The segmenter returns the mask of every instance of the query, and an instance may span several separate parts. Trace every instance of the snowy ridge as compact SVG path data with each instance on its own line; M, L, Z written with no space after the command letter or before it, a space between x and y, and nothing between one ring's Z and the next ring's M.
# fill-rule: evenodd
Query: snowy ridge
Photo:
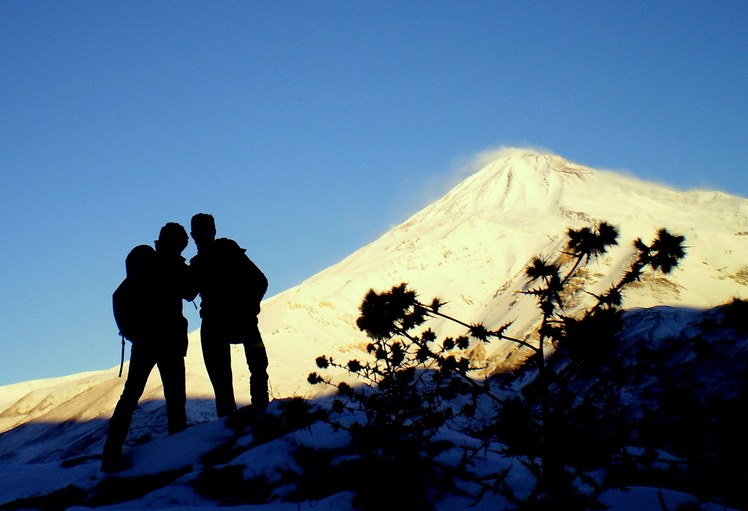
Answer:
M565 230L603 220L621 227L621 245L600 262L599 270L588 278L602 287L619 273L633 252L630 243L639 235L649 242L660 226L687 237L688 253L681 267L668 276L647 279L625 296L626 307L669 306L707 309L736 297L748 298L748 200L713 192L680 192L610 172L575 165L558 156L513 150L474 174L443 197L365 247L299 285L265 301L259 322L270 358L270 378L274 397L313 396L324 389L307 385L306 376L315 369L314 358L324 354L343 360L361 356L368 339L354 326L360 302L368 289L384 290L405 281L426 300L436 296L448 302L447 313L469 322L484 322L489 328L514 320L514 328L523 331L536 321L533 303L516 294L525 284L522 272L531 258L539 254L554 255L562 245ZM117 401L124 379L117 379L117 368L51 380L22 383L0 388L0 432L0 463L43 461L99 452L103 439L104 425ZM196 331L191 334L187 363L189 422L194 425L212 418L212 392L202 363ZM154 423L153 409L161 408L162 391L155 371L143 398L153 400L153 406L145 405L135 416L131 441L143 435L166 436L163 416ZM236 393L240 403L246 403L248 374L241 353L233 356ZM496 366L511 362L513 343L492 343L488 354ZM436 321L429 325L436 330L451 328ZM19 428L30 422L44 427Z

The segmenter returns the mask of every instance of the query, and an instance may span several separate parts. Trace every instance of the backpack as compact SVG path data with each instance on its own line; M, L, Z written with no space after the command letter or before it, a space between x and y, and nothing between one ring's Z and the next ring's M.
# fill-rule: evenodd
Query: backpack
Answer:
M251 314L256 316L260 311L260 303L267 290L268 282L264 274L246 255L246 250L242 248L233 240L226 238L220 238L215 241L214 252L204 256L199 254L192 259L191 265L197 273L198 285L201 296L201 316L210 315L224 318L241 317Z

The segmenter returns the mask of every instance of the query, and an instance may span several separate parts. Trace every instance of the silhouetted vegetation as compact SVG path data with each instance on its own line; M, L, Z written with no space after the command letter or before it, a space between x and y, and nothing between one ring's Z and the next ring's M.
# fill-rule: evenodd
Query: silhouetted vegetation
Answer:
M742 388L733 399L677 388L687 367L683 355L699 350L720 349L721 339L697 339L674 346L660 345L627 354L618 334L623 326L622 307L625 290L649 273L669 274L685 256L684 238L661 229L650 244L638 239L633 242L635 252L622 275L603 292L595 295L585 289L585 268L618 243L618 230L604 221L593 227L569 231L565 249L553 261L535 257L526 268L527 285L523 293L536 299L538 319L534 333L513 333L511 322L492 330L480 324L469 324L445 314L445 303L437 299L423 301L405 283L381 293L369 291L361 306L357 325L372 339L367 349L372 359L340 362L324 355L316 359L320 372L309 374L309 383L335 386L339 394L333 405L332 424L350 430L356 452L387 466L417 466L419 477L403 475L411 483L407 489L414 501L428 502L430 493L444 486L447 473L438 456L455 447L438 435L444 426L462 429L483 440L483 449L500 449L503 455L516 457L536 479L535 490L519 497L506 482L504 474L471 479L469 461L454 466L448 477L472 481L485 491L499 492L519 509L604 509L598 498L608 489L646 482L699 495L703 499L735 504L739 497L730 494L725 481L745 483L745 470L726 474L729 461L724 443L739 447L744 458L745 433L738 433L729 417L744 394ZM472 347L498 339L513 342L530 353L524 366L512 374L497 374L484 379L473 378L473 373L484 368ZM716 326L746 332L742 312L746 302L736 301L722 309ZM464 336L440 339L423 324L438 316L466 327ZM344 370L358 377L361 386L323 376L330 369ZM723 468L705 481L704 467L711 467L718 457ZM366 419L347 424L339 419L356 410ZM660 375L671 380L653 385L643 381ZM478 451L465 448L463 460L468 460ZM698 396L706 396L708 402L694 403ZM662 457L663 451L674 453L672 458ZM742 437L737 443L725 439Z

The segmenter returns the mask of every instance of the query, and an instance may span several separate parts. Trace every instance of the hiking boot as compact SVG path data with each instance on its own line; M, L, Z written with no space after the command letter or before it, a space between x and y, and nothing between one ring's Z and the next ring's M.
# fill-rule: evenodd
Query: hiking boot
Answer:
M258 416L266 411L267 405L258 407L253 405L248 405L237 410L227 417L226 422L227 427L238 433L242 432L248 427L254 424Z
M114 473L124 471L129 469L133 466L131 462L127 461L121 454L116 455L104 455L102 459L101 470L106 473Z

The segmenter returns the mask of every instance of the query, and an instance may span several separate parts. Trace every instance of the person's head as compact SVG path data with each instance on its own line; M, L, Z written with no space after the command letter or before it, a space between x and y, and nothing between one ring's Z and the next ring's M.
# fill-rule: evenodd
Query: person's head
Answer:
M152 276L154 270L155 254L155 250L150 245L139 245L132 249L125 260L126 272L127 276L131 278L148 278Z
M191 235L197 246L207 246L215 240L216 232L215 222L212 215L203 213L198 213L191 218Z
M177 223L171 222L164 225L160 231L158 240L155 242L157 250L169 253L181 254L188 244L188 237L185 228Z

